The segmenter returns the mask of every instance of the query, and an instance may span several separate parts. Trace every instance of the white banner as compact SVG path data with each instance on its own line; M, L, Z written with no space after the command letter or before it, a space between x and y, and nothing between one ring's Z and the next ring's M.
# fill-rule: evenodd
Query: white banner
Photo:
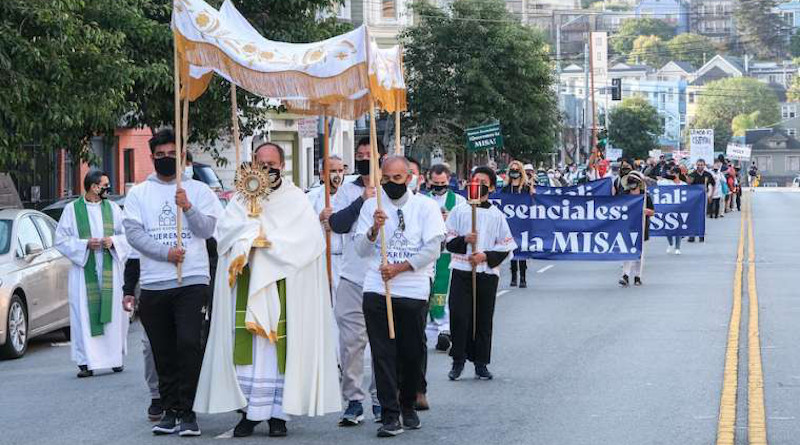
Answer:
M662 150L658 149L654 149L649 151L649 157L653 158L658 159L663 155Z
M726 155L728 158L745 161L749 161L751 157L751 145L742 145L733 143L729 143L727 146Z
M706 163L713 163L714 153L714 129L692 129L690 135L690 156L691 164L695 164L699 158L706 161Z

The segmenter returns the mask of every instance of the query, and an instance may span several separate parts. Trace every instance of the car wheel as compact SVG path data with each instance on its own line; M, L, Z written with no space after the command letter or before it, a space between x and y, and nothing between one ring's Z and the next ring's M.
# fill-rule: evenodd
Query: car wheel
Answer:
M7 334L6 343L0 349L0 354L5 358L18 358L24 355L28 345L28 322L26 309L22 301L18 295L13 295L10 302L7 320Z

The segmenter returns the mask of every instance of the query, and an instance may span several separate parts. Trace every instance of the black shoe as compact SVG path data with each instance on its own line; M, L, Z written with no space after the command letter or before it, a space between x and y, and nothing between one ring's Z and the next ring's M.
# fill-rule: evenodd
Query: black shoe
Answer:
M118 373L123 372L124 368L124 366L119 366L121 367L113 367L112 370L114 373Z
M421 393L417 393L416 402L415 400L414 409L417 411L426 411L430 409L430 407L425 393L419 392Z
M637 286L641 286L642 284L641 278L639 277L634 277L634 285Z
M420 429L422 425L420 420L415 410L410 410L408 411L404 411L402 415L402 424L403 428L407 429L412 430Z
M527 284L525 279L523 278L520 283L519 286L519 288L527 288Z
M448 377L451 381L454 381L459 379L464 369L464 363L458 363L454 362L452 365L451 371L449 372Z
M241 419L234 429L233 433L233 437L248 437L252 435L256 426L262 422L260 421L256 421L248 420L244 412Z
M389 421L385 423L378 429L377 434L378 437L383 438L393 437L398 435L404 432L403 428L398 419L394 419L396 420Z
M162 399L156 398L151 400L151 404L147 411L149 420L154 422L162 419L164 412L161 402Z
M700 243L704 243L705 242L705 238L704 237L700 237L699 239Z
M79 368L79 372L77 373L77 377L79 378L83 378L90 377L94 375L92 370L89 370L87 365L80 365Z
M517 279L513 277L510 283L510 287L517 287Z
M443 332L438 334L437 342L436 346L436 350L443 352L445 352L449 349L451 345L451 341L450 334L445 332Z
M158 435L162 435L173 434L179 431L178 421L178 415L176 411L172 410L166 410L163 417L159 423L152 428L153 434Z
M629 279L628 275L623 275L621 279L620 279L618 283L623 287L628 287L629 283Z
M192 411L188 411L182 415L180 420L179 427L179 436L183 437L196 436L200 436L201 432L200 428L197 422L195 413Z
M281 419L273 418L268 420L269 429L268 436L271 437L283 437L287 436L288 432L286 425L286 421Z
M693 237L689 237L688 240L689 243L693 243L695 242L695 238Z
M493 375L488 369L486 365L482 364L475 364L475 379L482 379L489 380L493 379Z

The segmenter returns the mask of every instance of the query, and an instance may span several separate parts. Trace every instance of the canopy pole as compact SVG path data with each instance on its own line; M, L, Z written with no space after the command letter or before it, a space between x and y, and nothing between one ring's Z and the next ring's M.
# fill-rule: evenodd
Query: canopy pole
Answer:
M231 102L231 110L232 128L235 152L236 171L238 171L239 166L241 165L241 156L240 154L241 150L240 131L238 117L237 88L235 84L231 82L230 86Z
M401 145L400 126L401 122L400 115L400 110L398 109L395 113L395 154L400 156L404 155L403 151L403 147Z
M177 37L173 36L174 70L174 117L175 121L174 125L176 156L176 184L179 189L181 186L181 156L182 152L181 148L182 138L180 85L180 68ZM177 205L176 214L176 232L177 237L176 246L178 249L182 249L182 240L181 236L182 230L182 209ZM176 265L177 271L177 281L179 285L182 283L182 262Z
M371 187L376 187L376 178L380 178L380 169L378 165L379 155L377 148L377 133L375 115L375 104L372 96L370 93L369 103L370 125L370 143L372 151L370 158L371 165L370 184ZM387 312L387 317L389 336L390 339L395 339L395 330L390 285L388 281L384 281ZM383 266L387 265L387 257L384 227L380 227L381 264ZM382 194L381 190L376 190L377 209L382 211Z
M331 207L330 190L331 186L330 182L329 149L329 122L326 108L323 112L323 172L322 172L324 188L325 208ZM329 283L329 289L331 289L331 302L333 302L333 287L331 245L331 231L329 227L325 229L326 252L326 267Z

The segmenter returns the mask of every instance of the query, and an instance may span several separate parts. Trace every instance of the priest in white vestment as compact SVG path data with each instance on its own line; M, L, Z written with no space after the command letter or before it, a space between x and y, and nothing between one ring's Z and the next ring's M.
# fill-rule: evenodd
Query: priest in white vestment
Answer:
M268 420L270 436L285 436L289 415L319 416L341 410L330 295L324 257L325 243L317 215L302 191L288 181L282 180L265 199L260 200L262 211L258 217L249 217L249 205L237 194L229 203L217 226L218 253L219 257L210 332L194 406L196 412L213 413L243 410L242 419L234 430L234 437L248 437L260 422ZM282 148L267 142L256 150L256 158L277 178L284 166ZM262 234L270 243L269 247L254 247L254 241Z
M56 230L55 248L72 262L69 277L69 287L68 294L70 311L71 354L79 369L78 377L93 376L94 370L111 368L115 372L123 371L123 356L126 352L129 317L123 309L123 294L122 290L124 267L130 249L127 243L122 225L122 212L118 205L106 199L110 189L108 176L98 171L90 171L84 180L85 195L66 205Z

